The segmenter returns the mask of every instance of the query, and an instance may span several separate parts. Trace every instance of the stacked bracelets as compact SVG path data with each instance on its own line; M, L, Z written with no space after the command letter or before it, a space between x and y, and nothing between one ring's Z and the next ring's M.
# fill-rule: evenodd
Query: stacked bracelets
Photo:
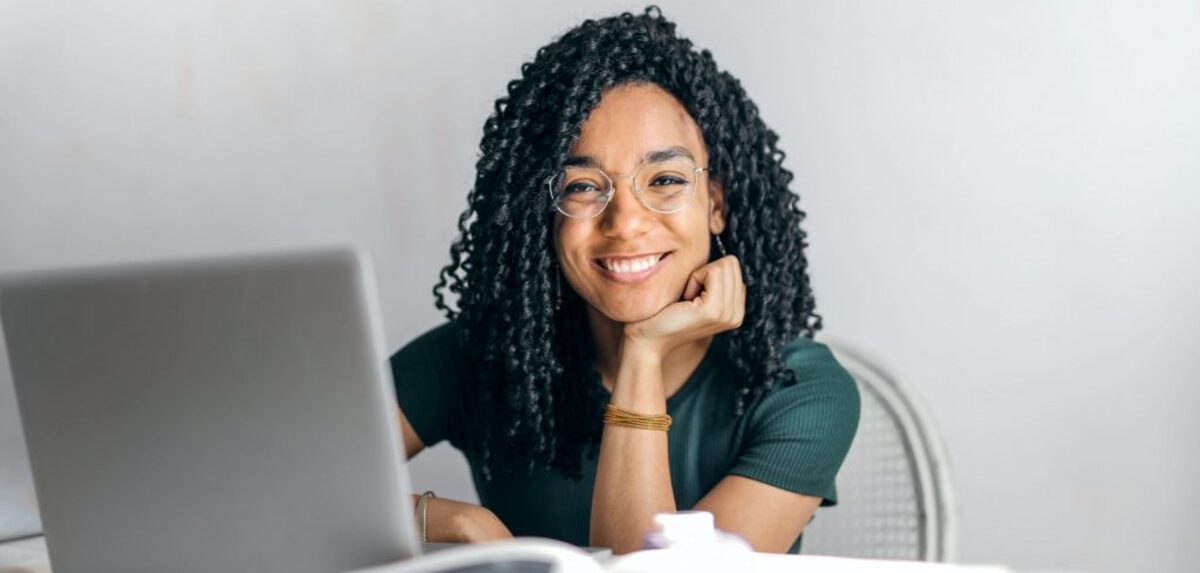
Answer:
M641 414L622 409L609 403L605 409L603 421L606 423L635 428L667 431L673 421L669 415L653 415Z

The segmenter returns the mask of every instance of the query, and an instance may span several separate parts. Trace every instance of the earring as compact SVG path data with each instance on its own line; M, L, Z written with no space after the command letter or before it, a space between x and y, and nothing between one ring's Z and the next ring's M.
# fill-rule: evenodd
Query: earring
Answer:
M717 245L722 257L727 256L727 252L723 244L719 235L714 235Z

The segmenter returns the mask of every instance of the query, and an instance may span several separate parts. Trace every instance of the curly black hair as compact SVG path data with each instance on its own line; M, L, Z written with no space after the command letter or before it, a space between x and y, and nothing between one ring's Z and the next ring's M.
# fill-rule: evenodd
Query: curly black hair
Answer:
M583 455L595 458L602 429L603 388L582 383L594 351L583 300L560 278L553 237L554 210L543 182L561 166L588 115L608 88L627 83L654 83L677 97L698 124L710 155L709 174L724 189L727 225L721 241L740 260L747 292L743 326L720 335L725 353L739 374L736 403L730 405L730 415L738 416L774 383L794 384L794 374L783 364L779 349L800 336L812 337L821 327L807 273L806 235L799 226L805 215L789 187L794 175L782 166L785 155L736 77L718 69L709 50L694 51L692 42L676 34L676 26L651 5L640 15L625 13L597 20L589 19L538 50L533 61L522 64L520 78L507 83L507 95L498 99L484 126L475 182L458 223L459 236L450 248L451 262L443 268L433 289L436 307L459 326L464 347L472 353L481 376L466 398L486 429L481 441L484 479L490 480L493 468L553 469L579 480ZM458 296L457 311L446 303L446 290Z

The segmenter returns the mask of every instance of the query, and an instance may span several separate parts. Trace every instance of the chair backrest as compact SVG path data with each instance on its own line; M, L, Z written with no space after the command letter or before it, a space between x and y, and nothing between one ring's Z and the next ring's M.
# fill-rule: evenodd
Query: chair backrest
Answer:
M861 395L862 413L857 435L837 478L838 505L819 510L803 533L802 553L851 557L933 561L954 560L956 545L956 517L944 448L930 420L908 389L862 356L841 344L826 342L839 361L857 381Z

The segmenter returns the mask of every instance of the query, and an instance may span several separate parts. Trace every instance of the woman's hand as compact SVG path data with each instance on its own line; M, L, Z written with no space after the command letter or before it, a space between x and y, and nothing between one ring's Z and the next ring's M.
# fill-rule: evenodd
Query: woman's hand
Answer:
M432 498L427 501L426 512L426 540L432 542L472 543L513 538L512 534L493 512L481 506L440 498Z
M732 255L728 255L701 267L692 273L685 288L682 301L671 304L650 318L640 321L626 324L624 328L625 344L647 349L661 358L679 345L738 327L743 323L745 302L745 287L738 259Z

